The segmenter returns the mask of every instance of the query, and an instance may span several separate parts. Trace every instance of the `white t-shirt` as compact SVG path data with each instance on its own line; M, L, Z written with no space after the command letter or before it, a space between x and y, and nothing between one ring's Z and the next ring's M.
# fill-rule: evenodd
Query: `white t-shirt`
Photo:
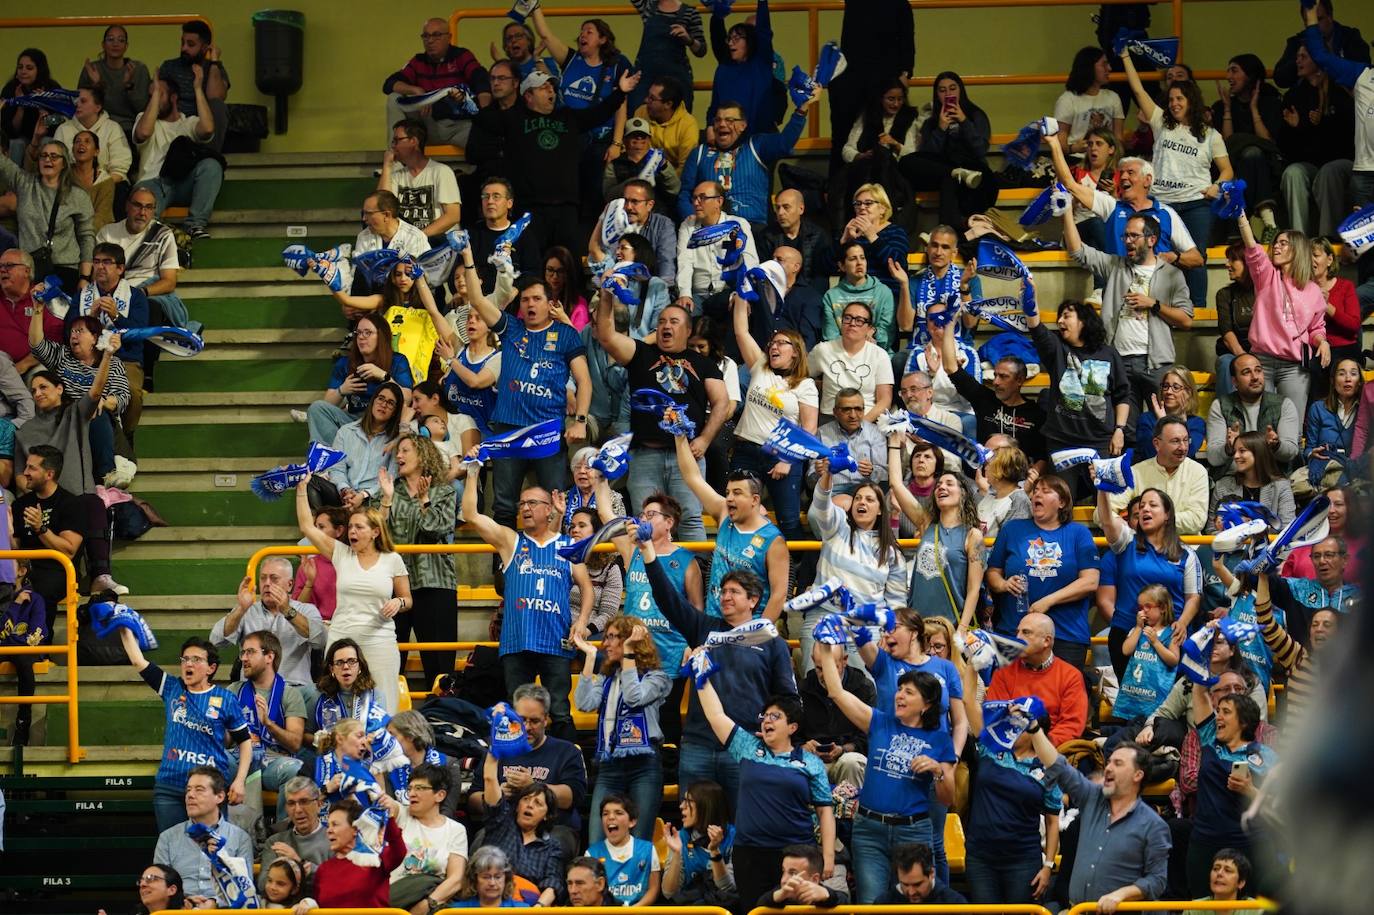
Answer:
M718 365L724 382L728 399L737 404L742 400L739 377L739 369L737 363L726 355Z
M412 175L407 167L399 162L393 164L390 177L393 191L400 200L400 218L405 222L422 229L442 215L442 207L447 204L461 204L461 199L453 168L430 158L418 174Z
M645 840L632 838L631 842L627 841L620 846L614 846L608 841L604 843L608 856L611 860L622 864L630 861L634 853L636 843ZM662 869L656 847L651 852L651 872L658 872Z
M818 408L819 396L814 380L806 378L794 388L789 388L787 381L769 368L766 357L752 367L744 408L736 428L735 437L756 444L762 444L780 417L799 423L799 407L803 404ZM781 403L781 408L772 401Z
M1211 165L1214 160L1228 155L1223 138L1219 132L1206 126L1203 139L1199 140L1187 126L1181 124L1165 130L1163 109L1157 106L1149 122L1155 134L1153 157L1154 179L1151 192L1159 200L1172 203L1198 200L1205 188L1212 183Z
M407 807L402 806L396 820L403 833L406 851L403 861L391 873L390 882L394 883L406 876L423 874L437 876L442 880L446 875L449 857L454 854L467 858L468 844L465 826L447 817L443 817L443 822L437 827L426 826L411 816Z
M152 133L139 147L141 166L137 181L150 180L159 176L169 147L176 138L184 136L197 140L195 130L199 123L199 117L195 115L187 116L178 114L177 118L171 121L159 119L155 122Z
M1147 355L1149 351L1149 313L1126 307L1123 302L1118 319L1112 344L1122 356ZM1148 295L1151 281L1157 267L1157 265L1131 265L1133 277L1128 291L1135 291Z
M91 128L85 128L74 118L68 120L58 127L54 134L54 139L65 144L70 151L74 139L77 134L88 129L95 134L99 142L99 148L97 160L101 168L112 174L127 178L132 164L132 154L122 128L103 111Z
M384 244L381 238L369 228L364 228L356 237L353 250L354 255L381 249L387 247L417 258L429 251L431 247L429 240L421 231L403 220L399 220L396 232L389 244Z
M835 396L839 390L851 387L860 391L864 398L865 411L871 409L875 401L876 386L880 384L894 384L891 360L887 352L870 341L866 341L858 353L852 356L844 350L841 338L817 344L808 357L809 372L814 377L819 376L822 380L819 413L832 414Z
M336 541L331 559L336 571L336 609L331 622L331 631L336 632L342 627L369 633L380 631L394 634L394 620L381 617L380 609L393 596L393 577L408 575L402 557L396 552L382 553L371 569L362 569L354 552L345 542Z
M148 241L149 232L155 224L151 223L136 235L129 232L125 221L121 220L106 225L99 230L96 237L97 243L117 243L125 252L126 266L125 279L133 286L137 287L149 279L157 279L165 269L180 270L174 235L171 231L158 232L156 241Z
M1119 95L1108 89L1101 89L1095 95L1078 94L1065 90L1056 101L1053 114L1056 120L1070 125L1068 142L1072 143L1083 139L1089 130L1099 127L1113 129L1115 119L1124 119L1124 112Z

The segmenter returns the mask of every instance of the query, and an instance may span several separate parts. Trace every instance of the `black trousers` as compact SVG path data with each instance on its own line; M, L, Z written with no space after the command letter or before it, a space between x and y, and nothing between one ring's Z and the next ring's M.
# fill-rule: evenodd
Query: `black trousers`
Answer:
M407 613L398 614L395 620L398 643L410 641L413 633L417 642L457 642L458 626L458 610L455 591L451 588L417 588L412 590L413 608ZM421 659L427 688L432 687L437 677L444 674L452 674L455 668L456 650L421 651ZM404 674L408 652L402 652L401 669Z
M967 228L967 220L970 215L983 212L995 203L998 191L996 179L985 161L955 161L934 153L918 151L902 158L899 163L899 169L915 191L938 191L940 195L939 210L941 222L962 231ZM978 188L971 188L954 178L951 171L956 168L966 168L982 173L983 179Z

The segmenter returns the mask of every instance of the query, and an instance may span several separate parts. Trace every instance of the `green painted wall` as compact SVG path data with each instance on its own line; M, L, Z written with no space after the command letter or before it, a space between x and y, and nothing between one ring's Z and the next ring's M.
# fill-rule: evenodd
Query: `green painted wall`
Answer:
M419 27L426 16L445 7L413 3L304 0L289 5L307 16L305 85L291 100L290 131L266 140L265 151L349 150L379 147L385 134L381 81L419 48ZM917 13L917 74L926 76L947 68L966 73L1063 72L1079 45L1093 43L1092 6L1011 10L935 10ZM1220 2L1190 2L1185 9L1184 59L1198 69L1223 68L1229 55L1253 50L1271 65L1281 53L1285 37L1298 30L1297 4L1289 0L1224 0ZM254 87L251 14L265 4L240 0L111 4L106 0L65 0L41 12L64 15L105 15L116 5L138 13L180 13L196 9L211 16L233 84L230 101L268 103ZM84 58L98 52L100 28L0 30L0 61L12 60L19 49L32 44L47 50L57 79L72 86ZM973 97L989 112L997 132L1011 132L1036 115L1048 113L1059 87L978 88ZM130 56L155 65L177 50L178 28L144 27L131 30ZM779 49L789 64L806 61L806 15L793 13L775 15ZM466 24L457 39L487 61L489 42L499 34L500 19ZM1340 18L1374 38L1374 4L1347 1L1337 4ZM608 17L625 50L637 47L639 31L637 16ZM821 37L838 36L839 13L826 13L821 18ZM1169 6L1155 6L1155 35L1169 32ZM709 56L697 62L697 77L709 80L714 65ZM571 39L579 20L560 18L560 34ZM546 0L546 7L573 5L567 0ZM1204 86L1204 96L1211 102L1216 90Z

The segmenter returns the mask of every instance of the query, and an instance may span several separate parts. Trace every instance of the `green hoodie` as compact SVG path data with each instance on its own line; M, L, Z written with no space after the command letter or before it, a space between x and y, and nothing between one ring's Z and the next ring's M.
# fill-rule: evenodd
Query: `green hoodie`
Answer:
M874 325L874 341L889 353L893 352L894 304L890 290L869 274L860 285L851 285L842 277L837 285L829 289L823 297L824 310L822 324L823 340L832 340L840 336L840 322L845 307L854 302L860 302L872 309Z

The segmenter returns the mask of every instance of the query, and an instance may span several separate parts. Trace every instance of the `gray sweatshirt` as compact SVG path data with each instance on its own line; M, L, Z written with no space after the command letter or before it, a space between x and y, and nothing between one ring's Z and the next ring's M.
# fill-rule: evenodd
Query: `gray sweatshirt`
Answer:
M43 185L39 178L24 171L7 157L0 156L0 177L17 194L17 213L18 235L21 248L30 253L46 245L48 220L56 191ZM74 268L91 259L95 240L92 203L86 191L76 186L71 186L59 206L51 244L53 264ZM74 296L76 289L66 291ZM43 277L34 277L35 283Z
M1135 277L1130 261L1126 257L1109 255L1085 244L1079 250L1070 252L1075 261L1097 274L1106 276L1102 299L1102 318L1107 330L1107 343L1114 343L1119 322L1130 314L1124 300ZM1183 310L1191 316L1194 310L1183 273L1176 267L1158 259L1149 283L1148 294L1162 304ZM1175 349L1170 325L1157 315L1150 314L1148 318L1148 366L1151 371L1175 361Z

